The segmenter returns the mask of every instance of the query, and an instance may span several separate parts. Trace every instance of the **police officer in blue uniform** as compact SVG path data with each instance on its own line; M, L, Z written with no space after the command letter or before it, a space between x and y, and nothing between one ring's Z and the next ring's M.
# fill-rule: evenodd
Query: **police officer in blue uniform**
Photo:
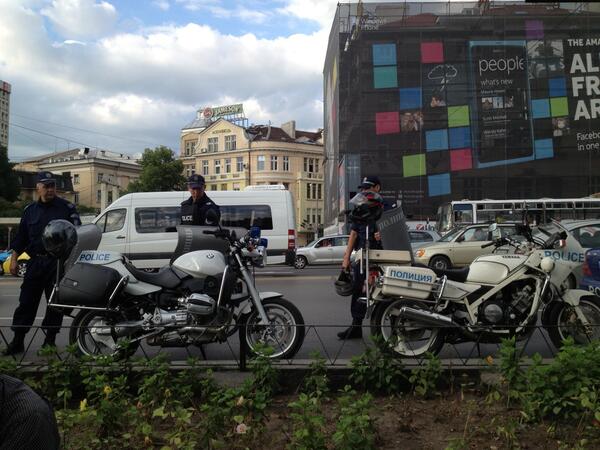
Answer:
M206 223L206 213L211 209L215 211L220 220L220 208L205 194L205 180L203 176L198 174L194 174L188 178L188 189L190 193L190 198L181 203L181 225L210 225Z
M352 318L352 325L348 328L338 333L338 338L342 340L360 338L362 337L362 323L366 313L366 304L358 300L363 293L363 288L365 281L365 273L360 273L360 266L358 262L351 264L350 258L353 251L365 248L367 239L367 223L353 223L351 229L349 238L342 265L343 270L353 270L352 285L351 314ZM370 192L379 193L381 189L381 182L377 176L368 176L363 178L362 183L358 187L361 192ZM377 229L376 223L369 223L369 245L370 249L382 249L380 234Z
M47 254L42 243L42 234L44 229L49 222L56 219L65 219L77 226L81 224L75 205L56 195L56 181L50 172L38 172L36 188L38 196L38 200L30 204L25 208L16 237L12 243L12 253L10 271L15 276L17 272L17 257L25 250L31 258L21 287L19 305L14 312L12 328L15 336L3 353L10 356L24 351L24 338L34 321L42 293L49 299L55 280L56 272L56 259ZM42 324L45 334L44 346L54 346L56 336L62 324L63 314L59 309L47 308Z

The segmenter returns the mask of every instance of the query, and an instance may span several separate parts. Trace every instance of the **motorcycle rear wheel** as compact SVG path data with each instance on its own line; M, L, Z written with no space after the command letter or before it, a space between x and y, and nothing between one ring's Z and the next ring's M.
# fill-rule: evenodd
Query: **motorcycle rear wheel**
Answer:
M102 311L89 311L81 310L75 317L70 330L69 337L70 344L77 344L78 354L92 357L105 356L111 356L117 359L125 359L135 354L139 346L139 342L130 342L125 345L127 339L124 337L118 337L116 331L114 324L116 318Z
M385 348L402 357L419 357L428 352L434 354L439 353L444 343L444 332L442 328L431 327L405 319L399 318L399 309L404 306L426 310L428 309L425 304L415 300L398 299L390 302L380 303L375 307L371 322L371 334L382 338Z
M248 314L242 317L240 321L240 340L245 340L248 354L252 356L259 354L257 347L264 344L274 351L267 356L274 359L283 358L292 358L302 346L305 334L304 319L296 306L284 298L276 298L263 301L262 304L270 321L270 326L259 325L260 319L258 312L254 309Z
M584 315L591 325L590 332L592 334L587 334L577 317L574 308L564 302L554 307L550 314L548 322L551 324L548 328L548 333L551 340L557 349L561 348L564 338L572 337L575 343L580 345L584 345L596 340L600 339L600 298L596 296L587 296L580 299L580 307Z

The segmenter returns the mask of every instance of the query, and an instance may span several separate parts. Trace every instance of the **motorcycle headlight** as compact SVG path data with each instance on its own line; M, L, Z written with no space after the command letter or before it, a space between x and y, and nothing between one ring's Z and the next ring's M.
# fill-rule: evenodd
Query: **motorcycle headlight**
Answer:
M414 252L415 257L420 258L424 256L425 254L425 249L419 249Z
M540 261L540 266L545 273L550 273L554 268L555 264L554 259L550 257L545 257Z

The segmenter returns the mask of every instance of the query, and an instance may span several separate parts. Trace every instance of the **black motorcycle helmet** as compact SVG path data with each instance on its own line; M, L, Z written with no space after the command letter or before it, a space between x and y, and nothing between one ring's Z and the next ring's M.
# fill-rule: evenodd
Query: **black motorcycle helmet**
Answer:
M352 277L349 271L342 270L338 278L334 283L335 289L337 294L341 296L352 296Z
M68 256L77 243L77 233L74 225L66 220L58 219L49 222L47 226L44 229L42 236L42 243L46 251L54 257L62 259Z
M357 193L349 202L350 207L349 218L353 223L368 223L375 222L380 219L383 212L384 206L383 199L380 194L370 191Z

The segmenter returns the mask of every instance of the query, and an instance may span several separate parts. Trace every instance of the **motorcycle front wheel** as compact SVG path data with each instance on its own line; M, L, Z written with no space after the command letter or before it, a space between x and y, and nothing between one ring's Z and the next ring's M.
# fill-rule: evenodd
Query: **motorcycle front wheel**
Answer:
M381 338L386 348L403 357L419 357L428 352L435 354L439 353L444 343L444 333L442 328L431 327L408 319L401 318L399 314L401 307L405 306L413 308L427 310L426 305L416 300L399 299L389 302L379 303L374 310L371 322L371 333Z
M298 308L287 300L282 298L264 300L262 304L269 319L269 325L260 325L260 316L254 308L249 314L242 317L240 323L240 340L245 340L247 351L250 356L259 354L257 348L262 345L270 347L273 351L268 356L272 358L292 358L302 346L305 334L304 320Z
M124 359L133 355L139 346L139 342L126 342L130 339L125 336L120 336L117 329L114 324L116 323L116 316L100 311L86 311L82 310L75 317L70 330L69 337L70 344L76 344L77 348L79 354L93 357L104 356L111 356L118 359Z
M578 318L576 313L572 306L565 303L557 304L550 314L548 332L550 339L556 348L560 348L564 339L572 337L576 344L584 345L596 340L600 339L600 298L595 296L587 296L580 299L579 307L590 324L590 328L586 330Z

